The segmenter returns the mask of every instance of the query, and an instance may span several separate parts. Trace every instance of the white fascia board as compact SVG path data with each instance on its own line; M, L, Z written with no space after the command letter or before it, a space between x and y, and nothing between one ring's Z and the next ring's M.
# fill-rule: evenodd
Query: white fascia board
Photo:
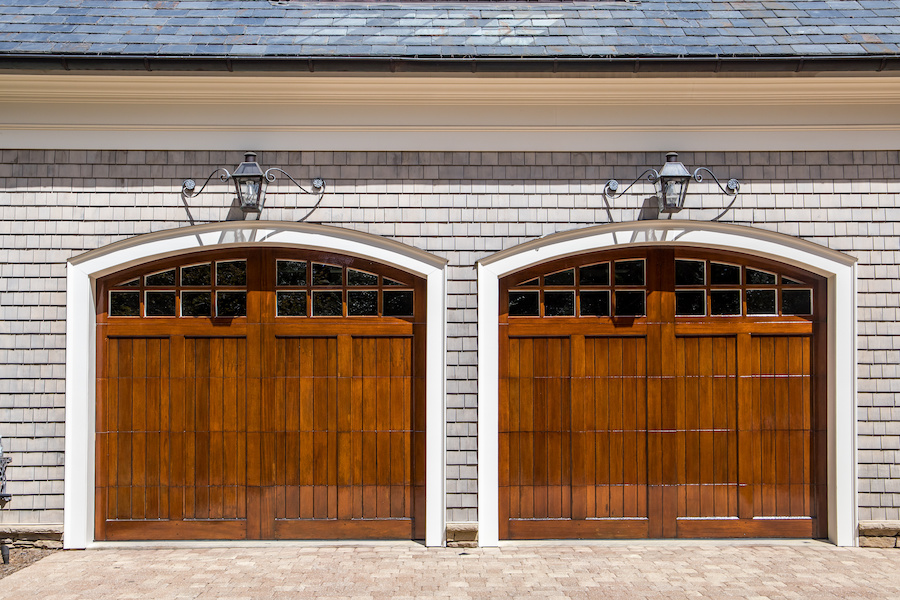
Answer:
M672 78L344 77L202 77L189 80L178 76L0 75L0 135L6 148L185 150L238 150L251 147L257 150L462 151L610 151L866 150L895 149L900 126L900 79L893 77L784 77Z

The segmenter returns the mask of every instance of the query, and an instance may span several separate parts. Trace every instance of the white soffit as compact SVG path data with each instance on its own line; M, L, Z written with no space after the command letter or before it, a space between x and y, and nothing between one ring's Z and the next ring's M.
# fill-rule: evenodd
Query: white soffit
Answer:
M738 150L895 149L900 125L900 78L881 76L828 77L582 78L452 77L213 76L209 75L38 75L0 74L0 143L5 148L230 150L252 146L256 150L446 150L495 151Z

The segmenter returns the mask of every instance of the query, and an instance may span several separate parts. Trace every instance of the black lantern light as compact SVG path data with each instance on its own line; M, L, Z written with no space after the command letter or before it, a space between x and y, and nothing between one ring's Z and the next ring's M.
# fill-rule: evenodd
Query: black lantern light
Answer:
M263 171L256 159L257 155L253 152L245 152L243 161L232 174L225 168L218 168L209 176L200 189L196 191L196 182L191 179L185 180L182 185L181 195L187 209L187 200L195 197L202 193L213 177L218 173L221 181L233 180L239 207L244 214L260 214L264 204L266 191L268 184L275 181L275 172L281 173L297 186L305 194L314 194L319 196L317 202L309 211L315 210L324 195L325 183L323 179L319 178L312 179L312 190L307 190L285 171L277 167L273 167ZM308 214L299 220L305 220Z
M256 152L247 152L242 163L237 167L231 177L234 183L241 210L246 213L251 212L260 213L264 201L265 191L268 182L264 173L256 160Z
M611 208L609 200L623 195L638 182L645 179L656 187L656 198L660 213L678 213L685 207L685 199L691 179L698 182L703 182L703 172L708 173L722 192L733 199L714 220L721 218L733 205L736 199L740 184L737 179L731 179L723 186L708 167L699 167L691 174L679 160L676 152L668 152L666 156L666 162L659 171L651 168L646 170L619 193L619 182L614 179L609 180L604 187L603 194L608 214L612 222Z
M681 162L677 161L678 154L670 151L666 156L666 162L658 173L659 189L658 200L660 213L675 213L683 210L685 196L692 176Z

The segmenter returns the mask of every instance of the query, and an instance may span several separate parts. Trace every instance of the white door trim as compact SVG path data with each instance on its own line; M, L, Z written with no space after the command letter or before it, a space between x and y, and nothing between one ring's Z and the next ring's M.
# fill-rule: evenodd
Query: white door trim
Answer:
M854 258L807 241L777 233L737 225L679 220L675 221L645 221L604 225L552 235L499 252L477 263L478 291L478 352L480 368L478 385L479 461L478 488L479 539L482 546L497 546L499 541L499 468L498 464L499 358L499 282L502 277L537 264L560 258L594 251L632 246L662 245L699 247L734 251L778 261L810 271L826 278L828 291L827 336L827 444L828 528L830 540L840 546L853 546L857 544L856 448L856 263Z
M134 265L202 250L237 247L287 247L327 251L361 257L387 264L425 278L427 287L426 378L426 546L440 546L444 544L445 498L445 422L444 381L446 313L446 260L398 242L370 234L320 225L262 221L207 224L141 235L75 257L67 263L65 491L64 500L64 547L84 548L94 541L94 473L96 346L96 283L98 278Z

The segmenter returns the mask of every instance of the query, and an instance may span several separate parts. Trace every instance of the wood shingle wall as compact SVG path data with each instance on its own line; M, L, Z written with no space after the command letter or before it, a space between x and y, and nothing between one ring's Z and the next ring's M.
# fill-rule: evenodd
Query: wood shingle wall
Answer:
M449 259L447 398L447 521L477 520L477 369L493 369L496 365L479 365L476 349L476 286L474 262L492 253L547 234L607 222L600 190L610 177L626 182L664 161L662 153L358 152L259 152L261 165L282 167L300 181L318 175L329 181L329 194L307 220L385 236ZM0 435L13 462L9 469L11 501L0 513L2 523L62 523L64 426L65 262L70 257L131 236L190 224L178 194L183 178L202 180L217 166L232 168L242 160L239 152L47 151L0 150L0 315ZM900 211L900 152L797 152L681 153L679 158L690 168L707 165L721 178L737 177L743 183L737 208L721 220L796 236L853 255L859 260L858 315L859 378L858 447L860 520L900 520ZM296 195L291 185L276 183L269 187L262 219L295 221L307 214L308 198ZM208 192L191 201L195 223L226 220L241 215L229 209L232 193L216 181ZM687 204L705 203L710 210L686 210L674 218L711 219L724 198L705 183L696 185ZM611 214L617 222L652 216L640 207L646 194L617 199Z

